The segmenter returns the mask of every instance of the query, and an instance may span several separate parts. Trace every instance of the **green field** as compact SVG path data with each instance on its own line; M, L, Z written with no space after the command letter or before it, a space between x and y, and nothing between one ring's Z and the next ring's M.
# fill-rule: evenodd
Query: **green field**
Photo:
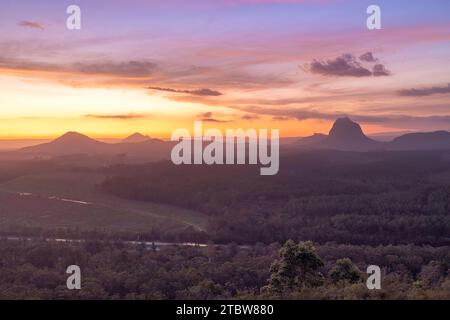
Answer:
M107 194L101 190L99 184L105 179L105 174L90 172L58 172L56 173L44 173L24 175L0 184L0 227L15 225L49 228L78 228L82 230L102 230L114 232L144 232L152 229L174 231L191 227L198 231L206 230L207 217L197 212L171 206L145 202L121 199ZM87 202L86 204L64 201L60 199L66 199ZM31 195L21 195L17 193L28 193Z

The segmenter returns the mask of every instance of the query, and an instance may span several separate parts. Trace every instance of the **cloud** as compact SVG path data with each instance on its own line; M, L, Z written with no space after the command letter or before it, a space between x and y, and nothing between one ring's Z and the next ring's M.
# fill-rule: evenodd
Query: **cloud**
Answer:
M292 119L292 118L285 116L274 116L273 115L272 120L277 121L287 121Z
M448 129L448 125L450 121L450 115L442 115L420 116L413 116L402 114L386 114L388 115L374 116L365 116L365 119L359 120L355 118L356 121L363 121L361 122L380 124L387 127L394 127L403 129L414 130L420 130L435 131L441 129Z
M372 71L373 76L377 77L382 76L390 76L391 74L391 72L385 68L386 67L382 64L376 64L373 68L373 73Z
M281 120L294 119L298 120L315 119L325 119L329 120L334 119L343 115L344 114L338 113L330 113L322 112L309 108L293 108L283 109L272 107L266 107L259 105L249 105L247 106L239 106L231 107L238 110L247 112L252 113L257 113L261 115L267 115L271 116L277 120Z
M149 115L147 114L114 114L110 115L98 114L89 114L84 116L87 118L100 119L104 119L123 120L127 120L144 119L149 117Z
M211 112L207 112L200 114L199 117L206 118L211 118L213 117L213 113Z
M197 117L203 119L203 121L226 123L227 122L232 122L242 120L249 121L261 119L261 116L257 114L253 113L247 113L243 115L226 115L218 113L209 112L205 112L198 115ZM234 120L224 119L220 119L218 118L223 118L225 117L232 117L233 119Z
M205 88L192 90L183 90L168 88L159 87L155 87L151 86L152 87L148 87L148 89L176 93L181 93L199 96L219 96L224 94L221 92Z
M106 62L84 63L76 63L72 65L71 69L76 72L90 74L95 74L112 75L124 77L143 77L150 76L154 71L156 67L156 64L151 62L145 61L130 61L126 62Z
M262 44L252 44L257 48L250 50L236 50L228 53L220 44L212 43L198 49L187 49L181 53L161 56L151 60L143 59L124 59L108 47L129 40L119 37L94 38L57 42L33 39L25 41L0 41L0 68L7 70L11 74L53 81L76 87L88 87L105 85L110 86L141 88L147 86L152 86L156 89L168 89L175 93L184 93L190 96L219 96L224 94L212 88L248 90L282 87L293 84L297 80L278 71L256 72L245 67L267 61L267 54L276 59L271 53L266 53L266 46ZM106 58L98 59L92 56L92 50L98 50L97 45L104 49ZM234 57L229 63L222 62L210 63L221 59L228 54ZM143 48L142 56L152 54L145 51L145 45L137 45ZM96 77L84 77L85 73ZM22 73L23 70L33 72ZM261 50L256 47L261 46Z
M376 64L373 68L373 72L359 62L357 60L355 56L351 54L344 54L336 58L324 61L315 60L309 64L306 65L305 70L315 74L318 74L328 76L353 77L387 76L391 73L381 64ZM362 54L363 59L375 59L371 53Z
M235 107L241 111L252 112L257 112L262 115L272 116L272 119L281 121L288 120L295 120L302 121L311 119L333 121L338 118L347 116L358 122L368 124L375 124L387 127L392 127L415 130L435 130L438 128L447 128L450 121L450 115L446 114L442 115L422 116L416 116L404 114L388 114L352 113L336 111L334 112L324 112L310 108L296 108L282 109L270 107L257 106Z
M61 82L66 78L59 75L67 73L73 75L80 75L85 80L84 74L93 75L106 76L112 78L125 78L148 78L156 72L157 66L155 63L147 61L125 61L119 62L107 61L81 62L62 64L56 64L51 62L33 61L17 58L11 55L7 56L0 56L0 67L10 70L24 71L42 71L46 76L50 76L46 72L53 72Z
M308 68L311 73L324 75L329 76L341 76L362 77L366 77L372 75L371 71L365 68L358 62L356 60L354 56L350 54L345 54L332 60L322 61L315 60L309 64L309 68Z
M201 118L200 120L204 122L219 123L224 123L233 122L230 120L218 119L216 114L216 117L215 118L213 112L207 112L200 114L196 117Z
M242 115L241 118L243 120L251 121L252 120L257 120L261 118L259 115L253 114L244 114L246 115Z
M30 21L24 20L19 22L18 23L17 25L22 27L43 30L45 29L44 25L42 23Z
M233 121L229 120L223 120L212 118L204 118L200 120L204 122L221 123L228 123Z
M434 86L430 88L414 89L404 89L397 92L401 96L410 96L417 97L428 96L436 94L443 94L450 93L450 83L446 86Z
M367 52L363 54L359 57L359 60L366 62L376 62L379 60L377 59L373 56L372 52Z
M215 86L230 89L249 89L274 88L292 84L293 80L288 80L280 76L251 74L241 70L230 72L220 67L173 67L169 64L161 62L154 62L145 60L103 61L82 61L78 62L56 63L45 53L41 59L29 59L21 53L29 51L24 48L0 43L0 68L19 75L34 78L50 80L74 87L85 87L106 85L110 86L142 88L151 85L148 89L175 93L198 97L219 97L225 93L204 86ZM167 83L167 88L151 84L161 82ZM175 89L186 87L195 89ZM93 77L84 76L89 75Z

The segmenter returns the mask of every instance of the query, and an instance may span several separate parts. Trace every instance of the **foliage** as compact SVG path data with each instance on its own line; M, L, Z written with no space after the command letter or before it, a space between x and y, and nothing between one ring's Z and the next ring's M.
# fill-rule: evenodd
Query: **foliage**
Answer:
M450 245L450 158L448 152L411 152L371 153L317 152L288 156L280 159L280 173L275 176L260 176L257 167L207 166L176 166L165 162L140 166L119 166L110 168L111 177L102 184L104 190L119 197L170 204L202 212L210 217L207 232L213 241L220 243L236 242L241 244L283 242L292 239L297 242L307 238L321 244L329 241L359 245L415 244Z
M268 286L268 291L281 292L287 290L309 287L315 287L320 286L323 282L323 277L319 270L324 265L322 261L317 255L312 242L300 242L297 246L292 240L288 240L279 251L279 258L272 264L270 272L271 273Z
M362 278L361 272L358 267L354 265L352 261L348 258L344 258L336 261L336 264L330 272L330 276L334 282L344 281L348 281L350 283L355 283L359 282Z
M278 244L239 247L235 245L200 247L172 247L156 248L125 244L120 242L101 241L80 243L59 243L44 241L10 241L0 240L0 299L270 299L275 298L298 299L450 299L450 252L447 247L436 248L417 246L382 246L372 247L329 244L313 246L309 242L298 244L289 242L281 248ZM349 258L362 269L375 262L383 268L382 290L368 290L364 283L334 282L331 276L321 277L321 286L309 282L309 276L317 277L320 272L328 276L335 266L335 260ZM284 263L293 263L294 268L289 267L287 272L282 272L284 286L277 292L264 289L274 274L270 267L274 260ZM70 291L66 287L66 267L73 264L80 265L82 289Z

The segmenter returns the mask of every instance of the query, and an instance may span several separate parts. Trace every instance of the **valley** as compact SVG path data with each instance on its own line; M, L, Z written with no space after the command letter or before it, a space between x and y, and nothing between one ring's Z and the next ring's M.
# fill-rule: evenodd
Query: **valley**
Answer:
M144 233L154 230L174 231L189 228L202 232L206 227L206 217L196 212L171 206L138 201L121 199L104 193L98 185L107 177L103 173L87 172L56 172L25 175L0 184L0 198L1 226L5 228L12 225L19 225L23 227L40 227L45 229L74 228L84 231L96 230L105 232L120 233Z
M115 153L113 144L105 146L107 153L97 153L105 147L73 133L55 144L46 145L23 158L0 161L0 275L14 274L13 280L0 285L0 297L19 297L32 288L33 296L43 298L72 298L167 299L186 298L201 299L224 298L256 299L277 297L267 290L273 271L270 266L292 241L303 245L313 243L323 263L323 281L318 287L286 292L292 299L317 298L327 299L448 298L450 229L450 149L376 150L364 149L375 144L357 125L345 120L338 122L329 135L317 135L305 141L295 140L280 148L280 170L276 176L260 176L258 166L175 165L156 154L151 155L156 161ZM335 282L333 272L341 259L348 259L355 270L364 270L369 265L378 264L385 274L382 291L368 292L363 283ZM78 294L58 289L62 271L68 264L82 264L87 275L84 290ZM141 145L148 143L148 138L135 135L127 148L149 152ZM81 151L87 142L96 152L70 154L71 150ZM24 277L29 271L36 276L31 281ZM11 248L20 253L20 260L10 253ZM18 283L27 289L14 289Z

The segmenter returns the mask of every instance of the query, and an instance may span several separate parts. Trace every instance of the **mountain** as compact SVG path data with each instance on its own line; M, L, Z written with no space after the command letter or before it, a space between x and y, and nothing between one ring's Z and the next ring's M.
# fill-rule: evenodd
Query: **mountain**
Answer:
M45 143L51 141L48 139L1 139L0 142L0 151L11 150L17 150L17 149L35 145Z
M388 151L403 150L450 150L450 132L444 131L440 131L425 133L407 133L397 137L390 141L381 142L367 137L362 130L359 124L346 117L337 119L334 123L328 135L320 134L315 134L311 136L303 138L297 141L296 145L297 147L317 149L328 149L346 151L371 151L384 150Z
M405 134L413 133L412 131L406 130L405 131L387 132L375 133L368 135L368 137L376 141L389 142L396 138L401 136Z
M294 152L297 148L326 149L348 151L411 150L450 150L450 132L444 131L439 131L427 133L408 133L398 137L389 142L380 142L367 137L362 130L359 124L346 117L337 119L334 123L328 135L318 134L299 139L294 143L287 144L286 148ZM69 132L50 142L23 148L10 152L20 156L51 156L72 155L76 154L91 155L120 156L128 159L148 161L156 161L170 158L170 152L176 142L153 139L138 133L133 134L120 143L110 143L102 142L76 132Z
M435 131L437 132L421 133L411 133L403 135L392 140L389 144L389 149L398 150L429 150L446 149L450 149L450 132L444 131Z
M20 149L21 152L26 153L32 153L52 155L72 154L85 153L100 153L106 149L107 149L108 145L107 143L101 142L84 135L77 132L68 132L56 139L50 142L33 146L27 147Z
M321 142L327 138L328 136L324 134L318 133L314 133L313 135L301 138L298 141L297 139L297 144L308 146L316 144Z
M120 156L121 159L125 158L142 161L157 161L170 158L170 152L174 143L160 140L147 138L143 141L130 142L124 143L111 143L101 142L79 133L75 132L69 132L50 142L20 149L15 153L21 156L48 156L52 157L70 155L99 155L113 157ZM133 140L140 136L133 135Z
M316 138L317 142L312 145L316 148L349 151L370 151L380 149L382 149L383 145L382 143L368 138L363 132L359 124L346 117L340 118L335 121L327 137Z
M146 135L142 135L141 133L134 133L121 141L121 143L135 143L142 142L150 140L150 137Z
M344 141L367 141L368 139L363 132L359 124L353 121L347 117L342 118L338 118L334 123L329 133L328 137L337 141L341 140Z
M346 117L344 118L340 118L335 121L329 133L328 137L319 143L322 147L326 147L332 149L355 151L365 151L374 150L380 147L380 143L367 137L363 132L359 124L352 121L350 118Z

